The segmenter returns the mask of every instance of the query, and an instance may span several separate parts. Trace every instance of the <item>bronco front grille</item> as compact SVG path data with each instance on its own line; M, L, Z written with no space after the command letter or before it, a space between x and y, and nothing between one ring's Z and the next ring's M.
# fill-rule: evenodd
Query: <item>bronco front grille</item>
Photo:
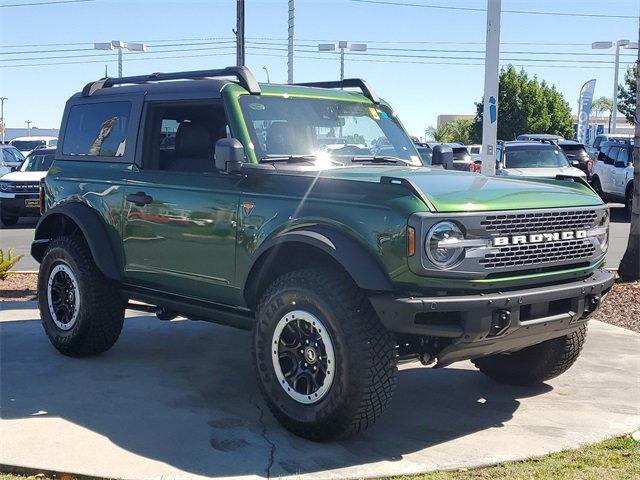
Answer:
M565 230L574 230L591 228L594 224L598 216L596 210L562 210L558 211L550 211L504 214L492 215L486 216L480 224L489 233L504 235L515 235L525 233L536 233L553 232Z
M494 249L491 253L487 253L479 262L487 269L492 269L508 267L527 267L562 262L588 260L595 252L595 248L591 242L587 239L569 240L556 242L524 245L514 245L501 247Z

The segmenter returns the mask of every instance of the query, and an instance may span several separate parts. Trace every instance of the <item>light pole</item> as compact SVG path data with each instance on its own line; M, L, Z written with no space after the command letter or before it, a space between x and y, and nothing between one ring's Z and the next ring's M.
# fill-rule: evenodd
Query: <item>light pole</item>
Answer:
M357 52L362 52L367 50L367 44L361 43L354 43L350 44L345 41L339 41L337 45L335 43L323 44L318 44L318 52L326 52L335 51L337 47L340 51L340 80L344 80L344 70L345 50Z
M123 58L122 53L123 49L136 52L146 52L147 48L146 44L142 43L135 43L119 41L113 41L105 43L94 43L94 49L99 50L118 50L118 77L122 77L122 66Z
M619 52L621 47L627 49L638 49L638 42L632 42L624 39L613 42L609 41L600 41L592 43L592 49L607 49L615 47L614 78L614 85L612 105L610 133L616 133L617 113L619 63Z
M235 32L236 38L236 62L237 66L245 66L245 4L244 0L237 0L237 9L236 28Z
M33 123L32 121L28 120L24 122L27 124L28 132L28 137L31 137L31 123Z
M263 66L262 68L266 73L267 79L267 83L270 83L270 77L269 72L266 66Z
M288 3L288 60L287 64L288 70L287 81L289 85L293 83L294 54L294 23L295 13L294 0L289 0Z
M4 109L4 101L9 99L7 98L9 97L0 97L0 126L2 129L2 144L5 144L5 128Z

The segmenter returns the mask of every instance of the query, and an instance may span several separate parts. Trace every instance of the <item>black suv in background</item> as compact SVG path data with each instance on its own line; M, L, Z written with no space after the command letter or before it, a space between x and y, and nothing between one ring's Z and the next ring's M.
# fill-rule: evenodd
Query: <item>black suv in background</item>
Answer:
M562 149L565 155L572 166L581 170L586 174L588 179L590 177L593 164L593 161L590 157L585 145L571 140L557 141L558 146Z

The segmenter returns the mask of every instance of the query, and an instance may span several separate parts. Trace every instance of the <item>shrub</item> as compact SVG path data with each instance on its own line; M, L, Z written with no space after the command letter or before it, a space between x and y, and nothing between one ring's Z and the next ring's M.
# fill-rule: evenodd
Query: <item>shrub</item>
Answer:
M0 280L5 280L9 275L14 272L11 272L12 268L16 265L23 256L24 255L14 256L14 249L11 248L6 251L6 259L5 256L5 252L0 248Z

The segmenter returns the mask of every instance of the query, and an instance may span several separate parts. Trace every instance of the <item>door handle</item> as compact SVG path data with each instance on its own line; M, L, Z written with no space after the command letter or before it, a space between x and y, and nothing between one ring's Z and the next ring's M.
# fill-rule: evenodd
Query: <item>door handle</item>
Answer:
M129 194L126 196L126 200L138 206L144 206L151 203L153 200L153 198L144 192L138 192L134 194Z

